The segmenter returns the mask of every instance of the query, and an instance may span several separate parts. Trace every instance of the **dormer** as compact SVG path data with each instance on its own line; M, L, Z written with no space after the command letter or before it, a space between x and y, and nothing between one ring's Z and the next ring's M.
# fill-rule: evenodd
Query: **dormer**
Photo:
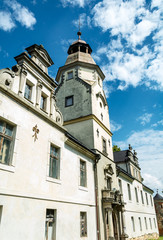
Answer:
M54 64L48 53L43 46L44 45L39 45L35 44L31 46L26 48L26 50L31 57L32 60L46 73L48 73L48 67L49 67Z

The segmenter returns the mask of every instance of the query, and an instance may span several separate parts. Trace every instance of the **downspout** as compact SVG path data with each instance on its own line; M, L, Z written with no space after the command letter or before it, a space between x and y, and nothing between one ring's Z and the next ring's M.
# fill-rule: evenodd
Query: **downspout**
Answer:
M98 189L98 181L97 168L97 164L99 160L101 157L100 153L99 155L98 153L96 156L94 167L94 171L95 187L95 193L96 209L96 218L97 234L97 239L100 240L100 225L99 210L99 203L98 198L99 200Z

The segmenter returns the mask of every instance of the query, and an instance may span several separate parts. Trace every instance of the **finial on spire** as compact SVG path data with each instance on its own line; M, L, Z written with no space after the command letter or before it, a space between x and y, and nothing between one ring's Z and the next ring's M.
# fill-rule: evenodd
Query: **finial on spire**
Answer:
M79 17L79 31L77 32L78 38L79 41L80 39L81 34L80 27L81 26L80 19L80 14Z

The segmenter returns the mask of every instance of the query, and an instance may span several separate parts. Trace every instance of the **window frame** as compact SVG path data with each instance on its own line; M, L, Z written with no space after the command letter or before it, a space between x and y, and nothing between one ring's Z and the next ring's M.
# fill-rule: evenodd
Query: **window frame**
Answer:
M87 170L86 161L85 161L81 159L80 160L80 185L81 187L85 187L86 189L87 185ZM82 166L84 166L84 170L81 166L81 164L84 164ZM82 183L82 179L84 182L85 183ZM83 178L82 176L83 173ZM84 177L84 181L83 179Z
M135 232L135 223L134 218L135 217L131 216L131 220L133 232Z
M56 209L46 209L46 214L45 229L45 240L48 240L49 239L48 232L49 227L52 227L52 239L56 239L56 219L57 213ZM49 213L48 215L48 211L52 213L51 214Z
M144 205L144 201L143 192L144 191L140 190L141 196L141 200L143 205Z
M80 215L80 237L87 237L87 212L82 212L81 210ZM82 233L82 227L83 229L82 224L84 225L84 233ZM84 221L82 218L82 214L84 217ZM84 222L84 223L81 222L85 221Z
M138 192L136 186L135 188L135 192L136 202L139 203Z
M40 109L46 112L47 110L47 98L48 96L42 92L41 91L40 105ZM43 108L42 105L42 97L43 99Z
M138 217L139 221L140 232L141 230L142 232L142 228L141 217Z
M74 95L69 96L65 97L65 107L69 107L74 105ZM68 99L72 99L72 103L70 104L68 104L67 100L68 102Z
M127 183L128 196L128 198L131 202L132 199L131 194L131 188L129 183Z
M29 101L32 102L32 98L33 88L34 84L28 80L26 80L24 92L24 98ZM26 97L26 86L29 86L30 88L30 97Z
M0 159L0 164L2 164L6 166L10 166L12 165L13 153L15 141L15 125L12 124L8 122L3 119L0 118L0 122L2 122L2 132L0 132L0 138L1 136L0 143L0 152L1 150L3 151L4 146L4 142L5 140L9 141L9 148L7 156L7 159L8 157L7 161L2 162ZM11 132L12 132L11 136L6 134L7 125L12 128ZM3 158L3 154L2 152L2 156Z
M107 142L105 138L103 136L102 138L102 153L107 154ZM105 146L104 144L105 142Z
M50 144L50 148L49 163L49 177L55 179L60 179L60 155L61 157L60 151L60 147L57 146L52 143ZM52 155L50 154L52 154L52 150L50 149L55 148L57 150L56 153L57 155L58 153L58 156ZM53 167L54 167L53 165L57 166L57 171L56 169L57 173L56 171L54 175L53 171Z
M67 80L69 80L73 79L73 70L72 71L68 71L67 74ZM70 75L71 73L72 75Z

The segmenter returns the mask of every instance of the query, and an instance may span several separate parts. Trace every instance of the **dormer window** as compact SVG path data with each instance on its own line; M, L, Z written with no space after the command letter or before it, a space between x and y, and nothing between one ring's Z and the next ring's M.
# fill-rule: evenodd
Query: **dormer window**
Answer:
M69 80L73 78L73 71L69 72L68 71L68 75L67 79Z
M32 87L27 81L25 87L24 97L29 100L31 100L32 94Z

